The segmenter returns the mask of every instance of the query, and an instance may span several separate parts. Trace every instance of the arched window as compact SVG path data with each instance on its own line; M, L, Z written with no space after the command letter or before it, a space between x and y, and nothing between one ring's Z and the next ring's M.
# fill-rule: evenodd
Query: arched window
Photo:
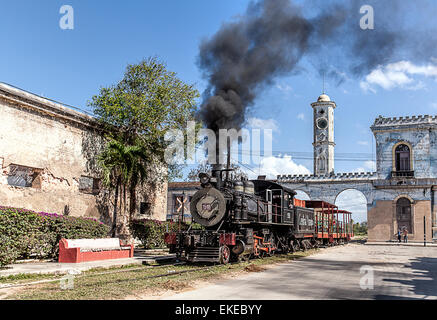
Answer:
M404 197L399 199L398 200L396 204L396 212L398 228L402 231L406 228L409 233L412 233L411 222L411 203L409 199Z
M396 171L411 171L411 167L410 165L411 161L410 156L410 148L405 144L401 144L396 147L395 152L395 161Z

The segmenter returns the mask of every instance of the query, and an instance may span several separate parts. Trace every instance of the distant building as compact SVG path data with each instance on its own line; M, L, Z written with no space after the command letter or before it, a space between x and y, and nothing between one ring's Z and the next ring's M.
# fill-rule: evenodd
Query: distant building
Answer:
M190 205L191 199L195 192L200 189L200 182L174 182L168 183L167 206L167 221L178 221L183 217L183 221L189 223L193 220L190 213Z
M334 204L338 195L345 190L352 189L361 191L367 199L367 217L369 241L381 241L396 240L395 235L399 229L407 229L409 233L409 239L415 241L424 241L424 226L427 240L437 239L437 116L420 116L393 118L386 118L379 116L371 127L376 140L376 172L358 173L334 173L334 166L333 111L336 106L327 95L322 95L312 106L314 110L314 175L284 175L278 176L278 182L292 189L306 192L312 200L323 200Z
M75 216L93 217L107 223L111 221L114 209L110 193L102 187L96 159L104 144L102 130L96 119L58 103L8 85L0 83L0 206L10 206ZM138 190L136 217L165 220L167 184L165 183L152 190L147 185Z

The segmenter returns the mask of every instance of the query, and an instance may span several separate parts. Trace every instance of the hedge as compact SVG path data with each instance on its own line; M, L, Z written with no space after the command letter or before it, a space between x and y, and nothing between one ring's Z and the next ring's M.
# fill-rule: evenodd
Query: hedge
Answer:
M134 237L140 241L145 249L165 248L167 246L164 242L164 234L167 232L175 232L179 230L179 223L177 222L167 221L165 222L157 220L134 220L131 224L130 229ZM199 224L193 223L191 226L192 229L203 229ZM186 231L191 225L184 224L181 223L181 229Z
M43 212L36 212L31 210L7 207L0 207L0 266L12 263L20 258L57 258L59 249L59 240L63 238L73 239L84 238L103 238L107 236L109 228L95 219L89 218L78 218Z

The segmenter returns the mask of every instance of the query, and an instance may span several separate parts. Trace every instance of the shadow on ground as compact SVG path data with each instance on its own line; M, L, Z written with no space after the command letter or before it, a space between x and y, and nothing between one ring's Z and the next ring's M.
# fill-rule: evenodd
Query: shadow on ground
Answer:
M431 298L435 299L437 295L437 258L427 257L419 257L414 259L410 259L408 264L404 266L412 269L411 279L405 279L401 274L398 278L394 278L392 273L390 278L383 278L383 281L394 283L398 283L399 285L408 286L411 293L423 297L422 299ZM392 295L376 295L375 299L385 299L389 300L396 299L403 299L403 297Z

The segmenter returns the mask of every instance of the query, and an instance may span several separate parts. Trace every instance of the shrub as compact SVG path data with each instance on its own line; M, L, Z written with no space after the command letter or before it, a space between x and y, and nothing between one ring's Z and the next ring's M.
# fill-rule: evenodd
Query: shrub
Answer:
M51 250L50 257L57 258L59 251L59 241L63 238L68 239L91 238L103 238L107 237L109 230L108 226L105 225L92 218L79 218L46 213L39 213L44 218L47 229L50 236L49 240Z
M139 240L146 249L165 248L166 246L164 242L164 234L167 232L175 232L179 230L179 224L176 222L166 221L166 222L155 220L134 220L131 224L131 231L133 236ZM204 229L201 225L194 223L190 225L192 229ZM187 230L190 226L186 224L181 224L181 230Z
M30 210L5 207L0 207L0 233L1 237L0 248L0 266L14 262L18 258L57 258L58 254L58 245L61 238L77 239L78 238L99 238L106 237L108 233L108 227L91 218L77 218L42 212L38 213Z
M177 231L178 229L178 224L171 222L166 222L155 220L136 220L131 223L130 228L133 236L139 240L146 249L163 248L165 247L164 239L164 235L166 232Z
M17 259L19 255L17 250L14 249L13 244L13 240L9 237L5 235L0 234L0 268L5 265L12 263Z

